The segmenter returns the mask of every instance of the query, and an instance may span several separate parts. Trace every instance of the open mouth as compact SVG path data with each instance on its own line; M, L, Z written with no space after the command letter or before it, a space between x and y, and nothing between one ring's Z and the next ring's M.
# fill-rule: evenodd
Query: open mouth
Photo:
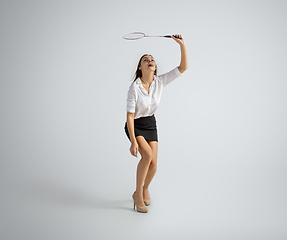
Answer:
M151 64L149 64L148 67L153 67L153 65Z

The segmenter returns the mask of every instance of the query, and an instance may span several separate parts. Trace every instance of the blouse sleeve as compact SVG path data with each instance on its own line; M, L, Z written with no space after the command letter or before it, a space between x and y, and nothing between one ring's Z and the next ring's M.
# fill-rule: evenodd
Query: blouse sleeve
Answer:
M129 88L127 95L127 100L126 111L131 113L135 113L136 99L135 89L134 88L132 84Z
M178 67L177 67L172 70L166 73L159 76L159 78L162 82L164 87L171 82L181 75L180 70L179 72Z

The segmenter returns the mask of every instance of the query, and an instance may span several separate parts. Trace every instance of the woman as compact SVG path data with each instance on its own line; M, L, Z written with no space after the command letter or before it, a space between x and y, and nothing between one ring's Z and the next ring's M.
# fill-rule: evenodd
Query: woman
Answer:
M133 82L129 87L127 99L127 120L125 124L125 131L131 143L130 151L133 156L137 157L138 151L142 157L137 166L136 190L132 196L134 203L134 210L136 208L138 212L148 212L147 206L150 204L150 197L148 188L156 172L157 166L157 160L158 142L156 122L154 115L154 113L159 104L163 88L165 86L183 73L188 67L188 61L185 42L181 35L173 35L172 38L180 45L181 53L181 61L179 66L169 72L159 76L157 76L157 66L152 56L146 54L142 56L138 64L135 80Z

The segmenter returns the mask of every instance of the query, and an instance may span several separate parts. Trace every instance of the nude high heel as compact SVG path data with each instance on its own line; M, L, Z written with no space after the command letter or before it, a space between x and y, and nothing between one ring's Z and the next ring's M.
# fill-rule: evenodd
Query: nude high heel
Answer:
M144 202L146 206L149 206L151 202L151 200L149 199L143 199Z
M135 210L135 206L138 212L147 213L148 211L147 207L146 206L140 207L138 206L136 201L135 198L135 191L132 196L134 203L134 208Z
M149 206L151 202L151 200L149 199L143 199L146 206Z

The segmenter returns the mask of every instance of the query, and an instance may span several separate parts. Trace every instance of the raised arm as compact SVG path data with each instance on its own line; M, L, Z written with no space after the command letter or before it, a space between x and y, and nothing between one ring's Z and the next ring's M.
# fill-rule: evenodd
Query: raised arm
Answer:
M181 74L188 69L188 60L186 48L185 42L181 35L173 35L172 38L180 45L181 53L181 60L180 64L178 68L181 73Z

